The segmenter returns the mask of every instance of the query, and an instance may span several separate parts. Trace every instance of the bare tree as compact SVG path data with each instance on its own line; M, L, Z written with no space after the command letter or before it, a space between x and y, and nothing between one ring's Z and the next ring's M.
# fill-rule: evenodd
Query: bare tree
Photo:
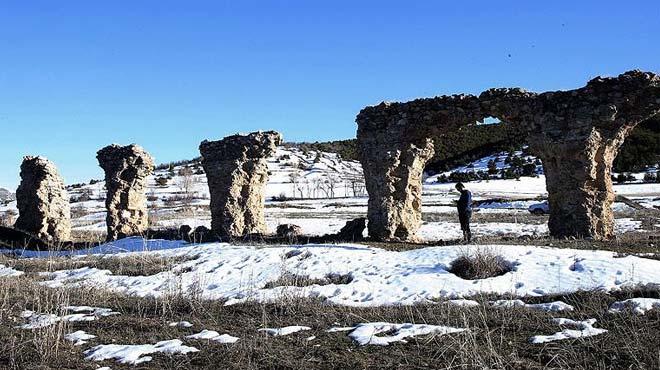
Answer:
M301 186L300 185L301 172L299 170L295 169L290 173L289 177L292 184L293 190L293 195L295 198L297 190L300 194L300 198L303 198L303 190Z
M190 167L186 166L179 171L178 186L183 196L182 200L185 207L189 207L190 206L195 195L194 188L195 183L196 183L193 170Z

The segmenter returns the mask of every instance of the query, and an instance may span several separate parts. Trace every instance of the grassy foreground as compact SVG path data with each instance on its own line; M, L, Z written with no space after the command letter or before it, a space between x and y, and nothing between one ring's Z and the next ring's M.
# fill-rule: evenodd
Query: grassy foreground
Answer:
M50 289L37 284L42 279L36 272L92 265L131 275L153 274L169 268L171 261L155 258L123 258L120 265L113 258L73 260L60 258L49 260L14 260L4 257L0 262L27 271L25 276L0 279L0 369L94 369L104 365L116 369L183 369L196 368L219 369L369 369L373 368L388 369L554 369L655 369L660 368L660 314L657 310L640 317L630 312L618 314L608 313L608 307L613 301L635 297L660 298L660 287L637 288L608 294L601 292L581 292L565 296L525 299L529 303L562 300L576 307L574 312L548 313L522 308L497 309L489 306L486 301L502 297L476 297L482 304L478 307L460 307L440 302L411 306L368 308L341 307L285 295L278 304L250 303L225 307L221 301L202 301L196 291L175 291L159 299L130 297L91 287ZM358 346L344 333L326 333L331 326L347 326L376 321L399 323L424 323L469 328L466 332L441 336L423 336L386 347ZM173 356L153 354L153 361L136 366L120 365L111 360L99 363L85 361L83 351L98 344L150 344L169 339L182 339L186 345L198 348L201 352ZM60 314L65 305L85 305L111 308L122 314L82 323L60 323L41 329L27 330L14 327L24 322L20 315L23 310ZM554 316L582 320L593 318L598 320L594 327L610 330L606 334L589 338L568 340L545 344L529 343L530 336L552 334L562 329L550 321ZM185 339L186 335L197 333L204 329L213 330L239 337L240 341L231 345ZM281 327L289 325L306 325L312 330L281 337L270 337L257 330L266 327ZM84 346L74 346L63 339L64 334L82 329L98 337ZM168 323L185 319L195 325L191 329L171 328Z

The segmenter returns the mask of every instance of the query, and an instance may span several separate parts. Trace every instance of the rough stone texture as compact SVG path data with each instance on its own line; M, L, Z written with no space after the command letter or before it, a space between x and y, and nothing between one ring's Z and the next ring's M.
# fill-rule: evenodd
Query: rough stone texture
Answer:
M366 227L366 218L359 218L346 222L345 226L341 229L337 235L337 240L342 241L359 241L364 239L363 234Z
M382 103L376 106L364 108L357 117L358 130L357 137L360 158L363 168L367 190L369 194L368 211L368 222L369 235L375 240L415 240L415 235L421 224L422 175L426 164L434 155L434 143L432 138L461 126L473 124L483 119L478 98L471 95L456 95L424 99L419 99L405 103Z
M238 135L230 136L218 141L205 141L200 144L200 152L202 156L202 163L207 177L211 200L210 205L212 217L212 231L221 238L228 238L245 236L251 234L266 234L266 227L264 216L264 206L265 198L264 191L268 178L268 171L266 159L275 152L276 148L282 141L281 135L273 131L267 132L257 132L246 135Z
M105 172L105 179L107 191L106 205L107 213L106 221L107 225L107 240L114 240L143 233L148 228L148 218L146 194L147 180L148 176L152 174L154 169L154 163L152 157L140 146L133 144L126 146L121 146L113 144L98 151L97 158L100 166Z
M518 89L491 89L481 94L482 107L485 112L506 121L526 127L530 135L530 147L542 160L546 177L550 209L549 231L553 237L586 237L604 240L613 236L614 219L611 205L614 199L611 177L613 161L625 139L638 123L660 112L660 77L652 73L631 71L614 78L596 78L580 89L537 94Z
M70 240L71 227L69 198L63 181L54 164L45 158L28 156L23 159L20 173L21 181L16 194L19 216L15 224L17 229L30 233L48 242L65 241Z
M278 237L285 238L289 238L296 237L302 235L303 231L301 227L297 225L293 224L283 224L278 226L276 230L276 234Z

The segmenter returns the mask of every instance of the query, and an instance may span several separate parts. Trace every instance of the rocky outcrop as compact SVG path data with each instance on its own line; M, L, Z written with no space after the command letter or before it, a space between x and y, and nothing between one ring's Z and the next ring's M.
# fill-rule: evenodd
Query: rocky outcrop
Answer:
M415 240L415 235L421 224L421 215L422 175L426 164L434 155L434 139L451 130L483 120L479 100L473 95L456 95L424 99L419 99L405 103L382 103L376 106L364 108L357 117L358 130L357 137L359 154L364 173L367 190L369 194L368 211L368 228L370 237L376 240Z
M267 132L257 132L246 135L238 135L230 136L218 141L205 141L200 144L200 152L202 156L202 163L207 177L211 200L210 205L212 217L212 231L221 238L229 238L245 236L251 234L266 234L266 226L264 218L265 187L268 177L267 158L275 152L276 148L282 141L281 135L273 131Z
M100 166L105 172L105 178L107 191L106 206L107 240L114 240L140 234L148 228L148 219L146 193L147 181L148 176L152 174L154 169L154 163L152 158L144 149L137 145L120 146L113 144L98 151L97 158Z
M620 147L625 139L638 123L660 112L660 77L652 73L631 71L614 78L596 78L580 89L537 94L518 89L492 89L481 94L482 107L485 112L508 122L524 126L529 132L530 147L542 160L545 172L550 209L549 230L553 237L585 237L605 240L613 236L614 219L611 207L614 197L611 178L612 165Z
M19 216L15 224L16 228L34 235L39 238L49 242L70 241L71 228L69 198L63 181L54 164L46 158L26 156L23 160L20 173L21 181L16 194Z

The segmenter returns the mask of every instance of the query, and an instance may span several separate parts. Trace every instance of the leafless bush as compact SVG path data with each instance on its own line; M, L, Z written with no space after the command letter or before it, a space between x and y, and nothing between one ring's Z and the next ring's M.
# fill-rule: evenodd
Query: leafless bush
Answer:
M512 264L496 253L491 248L481 247L473 251L466 251L452 262L449 271L450 272L466 280L484 279L503 275L513 270Z

